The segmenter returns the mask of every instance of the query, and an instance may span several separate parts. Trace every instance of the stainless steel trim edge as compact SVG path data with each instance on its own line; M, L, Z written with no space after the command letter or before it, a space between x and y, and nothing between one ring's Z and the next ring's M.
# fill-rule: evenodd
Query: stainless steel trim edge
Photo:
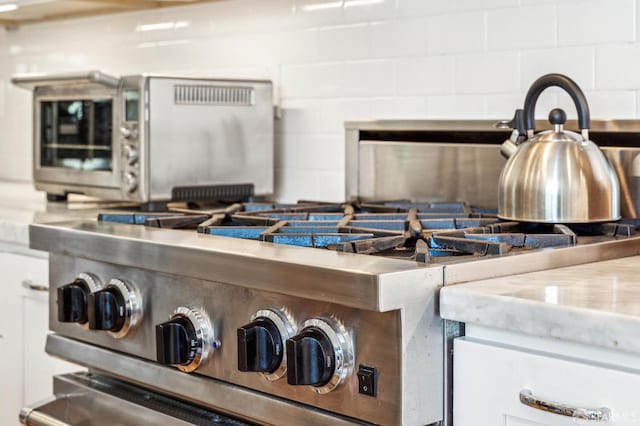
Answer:
M134 225L106 224L93 221L74 221L47 225L30 225L30 247L41 250L173 274L202 279L211 279L208 271L216 270L216 280L221 282L376 311L387 311L400 308L410 300L404 299L401 287L410 286L412 282L424 282L425 287L441 279L441 273L429 274L425 271L442 271L442 266L427 266L400 260L370 257L364 263L362 255L264 243L164 229L151 229ZM302 283L298 277L306 277Z
M499 119L492 120L488 119L480 120L417 120L382 120L360 121L348 121L344 123L345 130L368 131L450 131L454 130L461 131L486 131L505 132L505 128L501 128L495 125L500 123ZM591 121L591 131L604 132L640 132L640 120L634 119L595 119ZM552 127L547 120L536 120L536 129L548 129ZM566 124L566 128L571 129L578 129L578 124L576 120L567 120Z
M92 71L77 72L58 74L33 74L17 75L11 78L12 84L28 89L32 90L37 86L41 86L65 84L94 83L113 88L118 88L121 79L109 75L97 70Z
M71 339L52 334L47 337L46 352L63 359L102 371L126 381L135 383L163 393L172 395L226 414L243 417L247 420L267 425L297 424L314 425L343 425L364 424L355 420L317 410L310 410L304 405L260 393L227 383L195 375L185 374L174 368L161 366L138 358L124 357L115 352Z

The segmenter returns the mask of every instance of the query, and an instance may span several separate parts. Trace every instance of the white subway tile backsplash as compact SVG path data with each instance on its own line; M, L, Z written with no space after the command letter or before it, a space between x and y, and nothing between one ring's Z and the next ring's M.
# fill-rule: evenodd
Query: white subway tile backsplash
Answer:
M456 93L499 93L512 92L520 89L520 81L519 68L520 54L516 52L490 52L486 53L478 53L462 55L456 57L454 79L454 88Z
M401 59L396 62L397 74L397 93L403 95L430 94L439 94L450 93L453 91L454 75L454 56L432 56L424 58L407 58Z
M364 59L370 56L370 43L369 24L365 23L357 23L338 26L319 28L317 36L317 45L318 57L320 61L352 60L357 59Z
M279 197L279 202L295 202L299 200L319 200L319 191L318 176L320 172L313 170L305 170L297 168L276 168L275 173L275 190Z
M326 63L324 64L292 65L283 65L281 74L282 96L284 98L323 97L328 97L340 90L342 74L344 63Z
M427 0L397 0L397 14L400 16L414 16L427 14L428 12L437 13L443 6L447 8L447 1Z
M340 88L332 94L335 96L364 96L362 97L393 95L396 91L395 84L395 65L393 61L385 60L376 60L374 61L344 63L343 75L340 79Z
M427 97L427 113L429 118L438 119L477 119L486 117L487 107L486 96L482 95L432 95Z
M488 95L486 99L486 103L487 117L492 119L503 120L509 120L514 116L515 110L521 108L524 101L525 95L520 93L514 93L512 94L500 94Z
M598 47L596 51L596 89L635 89L640 88L640 45L636 44L623 44Z
M590 109L591 117L595 119L608 119L612 118L621 119L628 119L636 117L636 93L633 91L587 91L585 94L587 97ZM570 97L563 94L559 96L559 107L567 111L569 116L573 118L577 116L575 107Z
M560 45L582 45L615 42L631 42L635 40L636 29L635 10L636 5L635 0L580 0L578 1L565 1L558 3L558 41Z
M383 60L372 60L370 61L347 62L306 65L284 65L282 72L283 98L294 97L334 97L381 96L395 94L395 69L393 61Z
M319 180L316 199L324 201L335 202L343 202L345 199L345 172L343 171L332 172L328 171L318 172L318 182Z
M445 54L463 52L472 52L485 50L485 18L483 12L474 12L472 13L449 14L430 17L427 21L427 52L430 54Z
M274 160L276 164L285 164L294 169L297 165L297 155L296 151L297 139L297 135L289 134L276 133L274 141Z
M325 135L306 135L297 137L296 152L296 163L298 168L305 170L319 170L339 172L344 170L344 160L345 154L344 141L344 137L342 133Z
M373 22L370 27L370 51L372 57L396 57L418 55L426 53L426 18L415 18L413 19L403 19L391 21Z
M397 8L397 0L367 0L363 1L357 0L355 1L345 1L343 8L343 17L346 22L359 22L383 20L388 19L395 16Z
M426 98L420 97L405 97L403 98L383 98L377 99L375 98L370 100L372 110L370 119L423 119L427 118L426 102Z
M322 129L321 123L322 111L322 102L314 99L309 100L299 99L283 99L280 106L281 114L281 123L282 133L287 134L314 133L319 133Z
M489 50L521 49L543 47L550 47L556 44L557 23L556 14L556 5L551 4L547 5L536 5L505 9L491 10L487 12L487 42Z
M338 133L344 132L344 121L356 121L369 120L373 118L373 103L372 99L331 99L321 101L320 127L323 132Z
M5 94L7 84L8 86L8 81L5 79L0 79L0 119L2 119L5 115L6 96Z
M340 201L344 196L344 120L421 118L510 118L516 108L521 108L530 83L544 73L561 71L577 81L586 92L594 117L632 118L640 115L640 45L635 45L638 21L637 0L232 0L152 11L95 17L26 26L17 31L0 33L0 178L31 179L31 95L8 84L11 75L18 72L55 72L97 68L116 75L144 72L159 72L234 78L264 78L274 80L274 100L281 106L282 118L276 122L276 196L285 202L304 198ZM552 88L539 97L536 116L544 118L557 105L576 115L568 96Z
M293 7L293 11L294 21L296 25L308 27L309 26L338 25L344 22L343 9L343 1L339 0L295 0Z
M545 74L550 73L562 73L567 75L579 84L583 90L594 88L595 80L595 49L592 47L572 47L568 48L562 48L531 50L524 51L521 55L522 90L528 88L536 79Z
M491 8L510 7L514 7L520 4L521 0L484 0L482 3L484 4L484 8L491 9ZM476 0L460 0L460 1L468 3Z

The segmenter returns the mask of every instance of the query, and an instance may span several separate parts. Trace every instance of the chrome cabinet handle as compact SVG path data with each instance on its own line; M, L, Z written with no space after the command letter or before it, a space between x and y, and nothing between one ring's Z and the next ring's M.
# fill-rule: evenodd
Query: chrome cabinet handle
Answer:
M610 409L602 407L603 408L581 408L544 400L533 395L532 391L525 389L520 392L519 397L521 403L529 407L543 411L568 417L586 420L599 421L606 421L610 419L611 413Z
M49 287L45 285L38 284L32 281L33 280L26 279L28 280L23 280L21 283L22 287L26 289L41 292L47 292L49 291Z

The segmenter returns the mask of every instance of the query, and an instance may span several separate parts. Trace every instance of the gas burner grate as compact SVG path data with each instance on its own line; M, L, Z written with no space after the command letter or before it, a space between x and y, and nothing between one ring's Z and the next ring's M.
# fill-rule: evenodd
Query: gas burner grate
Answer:
M295 204L243 203L220 206L194 207L188 204L173 204L168 212L156 213L103 213L99 215L99 221L131 224L173 229L195 229L202 234L257 240L281 244L330 249L335 251L385 256L428 263L451 257L501 255L514 251L576 245L580 236L593 236L615 238L624 238L635 234L637 224L624 222L567 225L508 222L498 219L495 210L473 208L464 203L438 203L396 200L379 202L335 204L304 201Z

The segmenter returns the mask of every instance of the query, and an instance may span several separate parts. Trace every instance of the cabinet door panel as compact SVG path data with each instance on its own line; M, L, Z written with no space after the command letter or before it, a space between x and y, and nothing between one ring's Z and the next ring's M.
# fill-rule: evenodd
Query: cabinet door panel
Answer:
M0 302L0 364L0 424L13 425L18 424L18 414L23 405L23 340L24 334L21 298L23 293L22 282L29 280L34 283L47 285L48 279L48 264L47 259L9 253L0 252L0 270L2 270L2 295Z
M45 351L45 344L48 331L48 294L31 291L27 291L22 299L23 323L24 331L24 351L23 398L24 404L28 405L49 397L53 392L53 375L83 370L80 366L66 362L50 356Z
M550 424L548 423L544 424L523 419L510 416L506 416L505 419L505 426L550 426Z
M541 354L524 352L516 349L460 338L454 344L454 425L459 426L493 426L498 425L519 426L575 426L580 420L531 408L520 402L520 391L527 389L543 400L572 407L595 409L605 407L611 410L611 422L581 422L592 424L615 424L619 426L640 426L640 406L637 395L640 388L640 372L584 363L574 360Z

